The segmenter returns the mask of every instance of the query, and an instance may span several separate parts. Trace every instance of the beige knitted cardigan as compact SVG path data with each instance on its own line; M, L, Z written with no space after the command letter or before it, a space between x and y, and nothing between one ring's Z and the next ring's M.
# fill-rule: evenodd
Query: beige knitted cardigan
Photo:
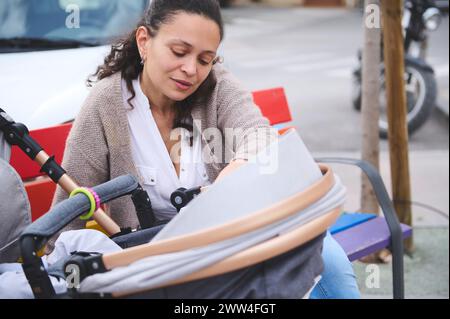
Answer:
M126 111L129 106L123 103L121 88L121 74L117 73L98 82L92 89L74 123L68 138L62 165L69 175L82 186L91 187L124 174L131 174L137 177L142 186L143 180L135 166L132 158L129 126ZM206 164L206 168L210 181L214 181L222 169L228 164L222 159L246 159L256 152L256 148L251 146L258 143L255 129L267 130L266 137L273 138L276 134L270 127L268 120L262 115L258 107L254 103L250 92L246 91L238 81L226 70L221 65L215 65L213 70L217 83L204 105L195 105L192 112L192 119L201 125L200 132L204 132L205 128L218 128L222 133L227 128L241 128L240 132L236 137L234 142L223 145L224 139L213 138L208 140L208 136L202 135L203 158ZM132 201L129 196L111 202L107 208L107 213L122 227L138 227L138 222ZM54 204L66 198L67 194L58 186L53 202ZM84 228L84 222L78 219L67 226L64 230ZM54 243L55 236L49 245Z

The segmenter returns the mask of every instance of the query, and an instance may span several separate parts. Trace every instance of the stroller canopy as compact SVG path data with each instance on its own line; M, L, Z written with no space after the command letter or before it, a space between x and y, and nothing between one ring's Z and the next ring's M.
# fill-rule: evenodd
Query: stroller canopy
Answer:
M291 131L280 138L278 143L273 144L235 172L212 185L208 190L197 197L174 218L149 244L125 250L119 253L103 256L104 263L110 271L87 277L81 284L80 292L87 292L127 294L154 289L170 284L183 282L183 278L197 279L215 275L221 272L214 267L241 254L289 236L295 239L298 246L312 239L307 236L306 228L320 220L322 225L332 223L338 214L329 212L339 211L345 200L346 190L337 177L333 176L330 170L322 172L295 131ZM228 270L240 269L244 265L253 264L265 259L251 255L250 262L244 258L239 259L240 264L231 266ZM266 259L270 257L270 250L260 250L267 253ZM316 275L320 274L321 265L315 265L319 271ZM317 247L316 255L320 255L320 246ZM297 247L292 245L284 251ZM310 269L309 276L316 272ZM314 277L306 279L312 281ZM206 270L206 274L200 273Z

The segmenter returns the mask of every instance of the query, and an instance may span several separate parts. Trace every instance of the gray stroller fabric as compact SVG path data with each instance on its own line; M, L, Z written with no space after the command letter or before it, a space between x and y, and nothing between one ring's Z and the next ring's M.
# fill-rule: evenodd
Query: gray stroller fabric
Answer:
M9 162L11 153L11 147L9 143L7 143L4 137L4 135L2 131L0 131L0 159L2 159L7 162Z
M26 227L31 224L31 210L27 195L20 177L14 169L7 162L0 158L0 179L1 183L0 192L0 217L1 221L0 226L0 263L7 263L16 262L20 255L20 251L18 243L19 236Z
M279 143L274 143L262 154L230 175L212 185L207 191L196 198L186 207L154 237L152 242L184 235L227 223L273 205L304 190L322 177L320 170L296 132L291 132L280 138ZM88 277L81 284L80 292L101 292L105 293L133 291L137 289L152 289L214 264L239 252L303 225L329 212L345 202L346 191L338 177L333 188L317 202L290 217L249 233L203 247L167 254L144 258L126 267L116 268L109 272ZM317 262L309 265L303 258L300 263L307 266L299 268L297 273L302 283L297 286L304 295L312 285L315 277L320 274L322 267L320 256L321 240L308 257ZM269 156L276 168L271 174L264 173Z
M323 236L319 236L305 244L281 255L249 267L220 275L191 282L153 290L130 297L133 298L162 299L299 299L304 298L306 294L314 284L314 280L323 270L322 256L316 252L322 248Z

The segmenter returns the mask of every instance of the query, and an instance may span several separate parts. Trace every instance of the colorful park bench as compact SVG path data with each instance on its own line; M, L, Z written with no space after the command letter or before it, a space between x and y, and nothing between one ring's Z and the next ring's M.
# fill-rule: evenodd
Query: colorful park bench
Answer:
M316 161L326 163L337 163L358 166L368 175L385 217L379 217L374 214L345 212L330 230L333 236L343 248L350 260L354 261L388 247L392 250L393 282L393 288L394 298L404 298L403 261L403 240L412 235L412 229L408 226L399 223L390 199L381 177L374 167L366 162L358 160L337 158L321 158ZM33 221L47 212L50 208L56 185L40 171L39 166L33 162L17 147L13 147L11 157L11 164L23 179L31 206ZM292 118L283 87L253 92L254 101L260 108L264 116L268 118L272 126L276 127L281 134L294 127L286 125L293 120ZM61 164L66 141L72 125L69 123L31 131L30 136L36 140L48 154L54 155L57 162Z

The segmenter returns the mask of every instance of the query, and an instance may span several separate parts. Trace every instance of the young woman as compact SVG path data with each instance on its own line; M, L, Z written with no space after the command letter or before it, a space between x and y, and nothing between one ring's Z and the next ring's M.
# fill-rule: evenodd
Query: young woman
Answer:
M127 39L113 46L111 52L95 74L98 80L75 121L67 142L63 165L70 175L81 185L90 187L124 174L136 175L150 196L156 217L161 220L170 219L177 212L170 202L170 194L179 187L188 188L207 185L228 174L245 162L258 151L257 145L266 144L276 138L276 134L253 102L252 97L229 72L220 66L217 51L224 34L220 10L217 0L153 0L151 6L140 23ZM326 261L328 253L333 259L332 263L325 262L325 270L333 275L333 280L345 293L339 294L326 288L327 284L322 279L312 296L346 297L346 293L357 289L350 263L340 247L328 235L323 252ZM107 211L116 223L123 227L137 228L138 224L133 204L129 198L112 201ZM81 220L76 220L64 230L84 228ZM54 199L59 202L68 196L59 188ZM234 137L230 140L226 138L226 130L231 130ZM324 273L323 279L330 278Z

